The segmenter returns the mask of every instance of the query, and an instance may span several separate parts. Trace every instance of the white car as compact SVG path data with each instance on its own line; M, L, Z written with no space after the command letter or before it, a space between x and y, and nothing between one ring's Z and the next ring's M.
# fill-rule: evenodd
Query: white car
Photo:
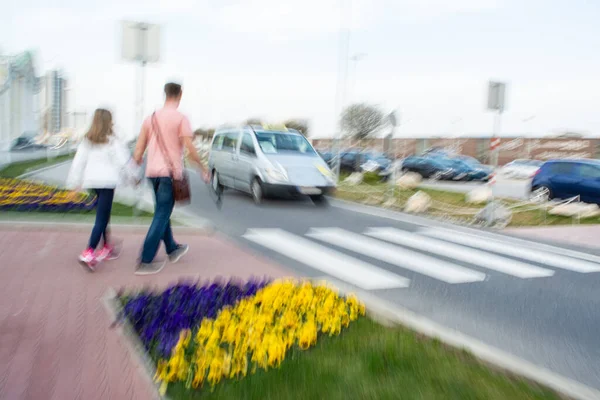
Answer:
M544 162L536 160L521 159L517 159L507 164L500 169L500 174L505 177L509 178L522 179L531 179L539 169Z

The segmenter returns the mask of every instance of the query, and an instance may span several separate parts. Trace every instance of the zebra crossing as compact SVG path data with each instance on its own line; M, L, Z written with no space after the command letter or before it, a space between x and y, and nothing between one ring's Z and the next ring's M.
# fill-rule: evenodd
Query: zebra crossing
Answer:
M341 228L331 227L327 228L311 228L302 236L279 229L250 229L242 236L247 240L345 282L365 290L409 288L412 280L402 275L409 271L415 273L414 279L420 275L449 284L463 284L480 282L494 278L496 273L518 279L530 279L549 278L555 275L556 269L585 274L600 272L600 256L499 235L476 234L442 228L423 228L414 233L390 227L370 228L361 233L352 232ZM379 261L395 267L391 270L375 265ZM351 256L348 252L360 255L362 259Z

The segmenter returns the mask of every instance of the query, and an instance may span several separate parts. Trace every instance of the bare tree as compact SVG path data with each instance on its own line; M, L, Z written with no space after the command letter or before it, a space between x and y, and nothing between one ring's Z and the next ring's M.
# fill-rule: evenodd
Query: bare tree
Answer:
M343 112L341 118L341 127L346 135L356 140L362 140L372 136L380 130L387 122L383 112L376 106L364 103L349 105Z
M298 130L303 136L308 137L309 129L308 121L304 119L290 119L286 121L285 120L284 125L288 128Z

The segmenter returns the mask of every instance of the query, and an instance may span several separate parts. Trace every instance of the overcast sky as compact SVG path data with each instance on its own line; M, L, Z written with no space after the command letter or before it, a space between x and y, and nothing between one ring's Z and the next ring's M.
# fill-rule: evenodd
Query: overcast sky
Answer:
M336 130L335 98L338 73L339 33L341 0L246 0L242 1L162 0L96 1L0 0L0 50L8 54L35 49L40 73L50 68L63 68L71 82L76 108L90 112L99 105L112 108L122 135L131 136L136 128L135 105L136 66L120 61L120 20L142 20L162 25L162 62L147 68L146 112L161 105L163 83L172 78L184 84L183 110L189 114L194 127L211 126L257 116L276 122L289 117L308 118L314 137L331 136ZM540 134L568 130L600 135L600 2L593 0L353 0L350 54L367 53L363 61L349 64L348 101L364 101L380 105L386 112L396 109L402 114L399 135L426 134L457 135L489 134L493 116L485 110L487 82L490 78L508 82L507 108L502 125L504 133L530 132Z

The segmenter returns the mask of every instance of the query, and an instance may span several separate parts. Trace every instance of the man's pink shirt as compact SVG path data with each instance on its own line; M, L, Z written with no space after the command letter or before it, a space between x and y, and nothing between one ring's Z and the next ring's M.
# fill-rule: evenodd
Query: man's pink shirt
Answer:
M176 105L167 103L163 108L155 111L155 124L157 124L168 156L173 166L173 176L180 179L183 169L183 145L181 141L181 137L192 137L193 133L189 119L178 110ZM169 162L165 158L156 137L160 133L153 130L152 116L148 116L145 120L142 127L142 135L148 136L146 177L167 177L171 176L171 168Z

